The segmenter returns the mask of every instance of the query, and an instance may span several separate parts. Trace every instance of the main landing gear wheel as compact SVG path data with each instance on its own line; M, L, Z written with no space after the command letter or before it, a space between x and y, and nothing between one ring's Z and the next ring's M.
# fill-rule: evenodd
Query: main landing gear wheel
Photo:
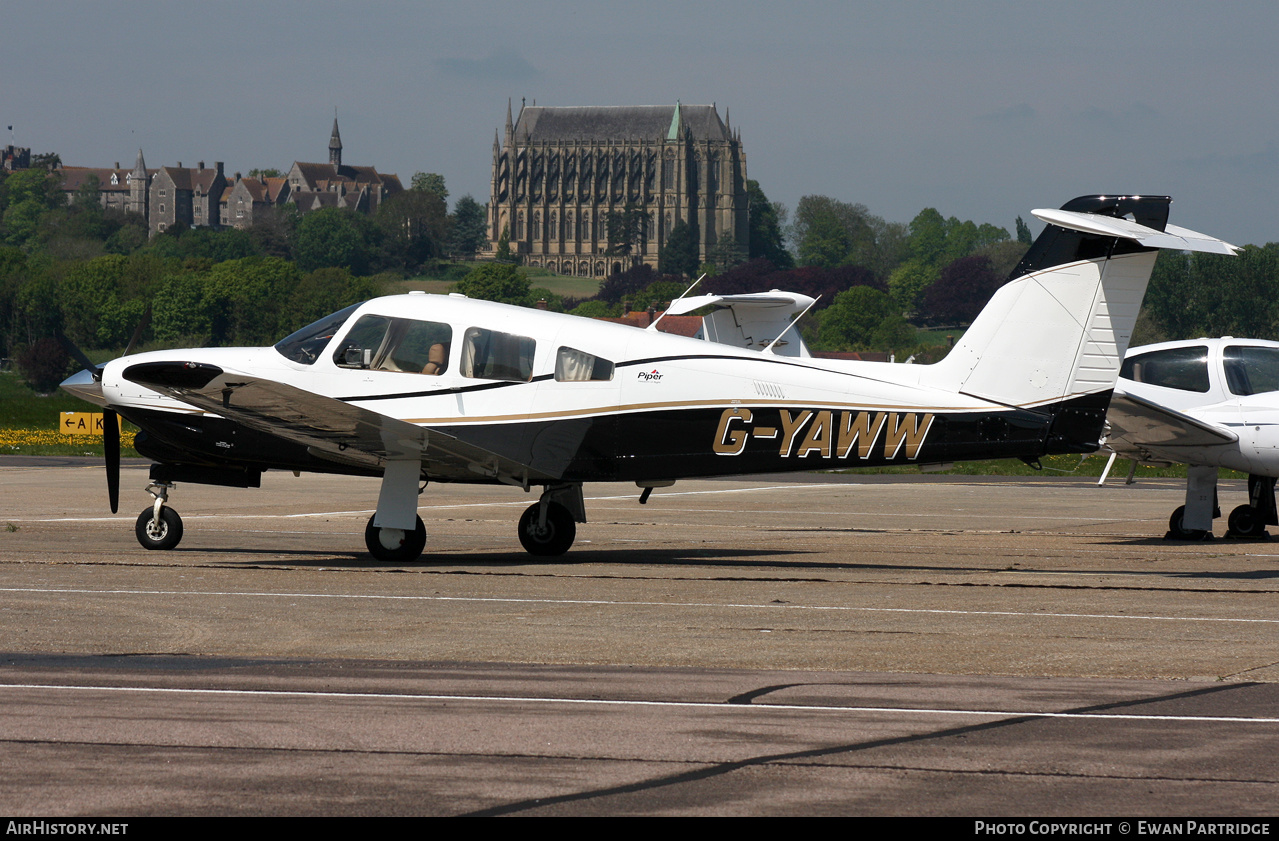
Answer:
M366 547L376 560L390 562L412 562L420 556L425 546L427 537L424 523L420 517L416 517L416 529L411 533L400 529L380 528L374 525L375 515L369 519L365 532Z
M1186 506L1179 506L1172 514L1169 521L1169 531L1165 537L1167 539L1190 541L1198 541L1207 539L1211 536L1207 530L1187 529L1183 527L1183 520Z
M1228 520L1229 532L1231 536L1242 537L1259 537L1266 534L1265 525L1262 521L1259 510L1246 504L1236 507L1230 514Z
M559 503L551 502L547 503L546 522L544 527L540 525L540 516L541 502L531 505L521 516L518 526L518 537L524 548L532 555L545 557L562 555L572 546L576 535L576 524L569 510Z
M148 507L142 511L136 521L135 532L141 546L149 550L168 550L177 546L183 536L183 525L180 517L174 509L161 506L157 520L153 507Z

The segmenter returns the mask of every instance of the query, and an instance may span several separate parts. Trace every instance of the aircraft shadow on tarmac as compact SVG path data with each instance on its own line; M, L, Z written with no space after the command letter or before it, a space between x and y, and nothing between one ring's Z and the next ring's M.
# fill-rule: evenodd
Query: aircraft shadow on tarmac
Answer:
M520 551L479 551L436 554L427 553L414 563L381 562L362 552L335 553L316 550L290 550L250 548L178 548L170 551L175 555L196 554L227 557L226 566L251 568L296 567L429 571L434 568L501 569L528 569L599 564L621 565L722 567L726 570L821 571L852 571L861 570L969 574L982 569L982 564L929 564L871 563L851 561L807 560L803 557L812 553L802 550L756 550L733 547L712 547L669 549L611 547L592 550L587 546L549 561L536 559ZM1103 575L1118 574L1173 579L1265 580L1279 577L1279 569L1226 570L1178 570L1165 567L1154 570L1117 570L1090 568L1074 570L1052 569L1053 574ZM985 571L1035 575L1049 570L1024 565L1015 569L985 565ZM1151 546L1164 542L1150 539Z

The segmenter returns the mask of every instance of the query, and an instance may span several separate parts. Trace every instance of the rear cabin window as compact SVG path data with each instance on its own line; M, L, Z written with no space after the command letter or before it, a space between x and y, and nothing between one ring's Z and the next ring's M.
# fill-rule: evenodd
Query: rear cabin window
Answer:
M532 338L480 328L471 327L465 333L459 371L464 377L522 382L531 381L536 343Z
M1224 369L1226 381L1231 393L1241 396L1279 391L1279 348L1247 346L1228 346L1224 352Z
M367 314L355 323L334 355L334 362L340 367L432 375L439 375L447 370L453 329L448 324Z
M1153 351L1126 358L1121 369L1120 376L1131 381L1167 388L1202 393L1210 390L1208 366L1207 346L1193 346Z
M560 347L557 353L554 379L560 382L612 381L614 370L614 363L608 360L582 351L567 347Z

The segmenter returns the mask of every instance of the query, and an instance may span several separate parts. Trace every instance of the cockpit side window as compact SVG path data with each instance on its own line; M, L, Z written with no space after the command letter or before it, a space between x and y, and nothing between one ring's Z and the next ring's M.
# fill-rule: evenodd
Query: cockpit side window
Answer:
M433 375L443 374L447 369L453 329L448 324L367 314L359 320L344 338L339 349L334 353L334 362L340 367Z
M1232 394L1242 396L1279 391L1279 348L1248 346L1228 346L1223 353L1224 370L1227 385Z
M560 347L556 356L555 380L561 382L612 381L614 370L614 363L608 360L582 351L567 347Z
M1208 366L1208 349L1205 345L1153 351L1126 358L1121 369L1120 376L1131 381L1185 391L1204 393L1210 390Z
M464 377L524 382L531 381L536 343L532 338L474 327L466 330L460 363L460 372Z
M289 335L274 346L277 351L287 358L297 363L310 365L323 353L329 342L347 320L361 304L357 303L311 324Z

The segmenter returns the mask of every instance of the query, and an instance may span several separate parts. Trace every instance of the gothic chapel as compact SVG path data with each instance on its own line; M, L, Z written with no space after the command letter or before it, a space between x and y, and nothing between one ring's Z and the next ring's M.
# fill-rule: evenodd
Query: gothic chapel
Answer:
M489 214L490 254L505 231L511 249L526 265L544 267L561 274L601 278L637 263L657 266L658 253L676 222L684 219L698 244L699 258L705 262L717 245L745 248L749 239L746 162L740 138L718 114L715 105L572 107L523 106L513 121L509 102L503 139L495 136ZM608 253L608 214L638 210L636 233L629 255Z

